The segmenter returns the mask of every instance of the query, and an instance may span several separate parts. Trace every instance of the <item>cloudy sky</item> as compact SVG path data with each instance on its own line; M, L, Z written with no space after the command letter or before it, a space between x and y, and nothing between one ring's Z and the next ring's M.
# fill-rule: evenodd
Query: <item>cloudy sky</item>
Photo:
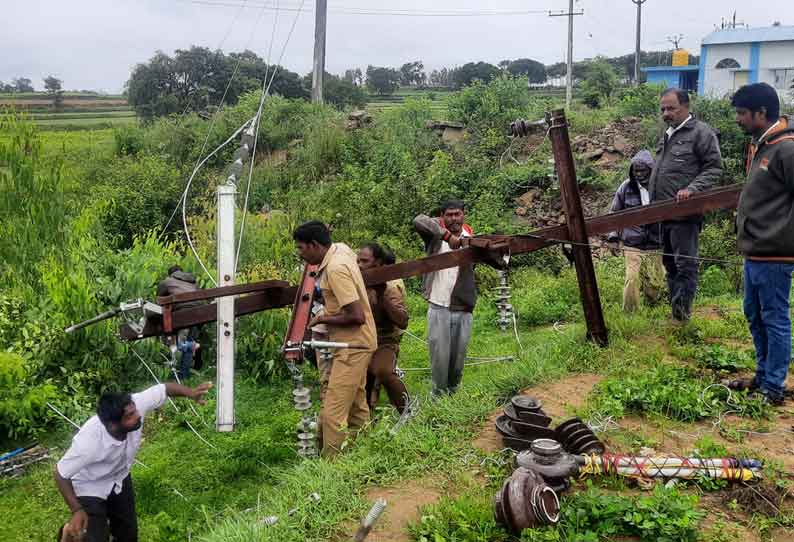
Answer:
M37 89L42 87L42 78L51 73L62 79L66 89L94 89L119 93L135 64L149 59L158 48L168 53L194 44L231 51L251 49L266 59L275 24L272 60L277 61L297 14L297 20L281 64L302 74L311 69L314 21L313 0L305 0L303 13L298 10L302 0L23 0L4 0L0 28L0 81L22 76L32 79ZM549 18L545 11L567 9L566 0L329 0L327 70L339 74L347 68L373 65L398 66L406 61L423 60L428 70L482 60L495 63L503 59L530 57L548 64L565 59L567 18ZM701 38L736 10L739 20L753 26L767 26L776 20L794 26L794 0L765 0L762 9L753 9L747 0L647 0L643 10L643 50L669 49L668 35L684 34L683 46L697 52ZM631 0L578 0L575 8L584 10L584 15L575 18L575 59L633 52L636 8ZM494 11L511 13L491 16Z

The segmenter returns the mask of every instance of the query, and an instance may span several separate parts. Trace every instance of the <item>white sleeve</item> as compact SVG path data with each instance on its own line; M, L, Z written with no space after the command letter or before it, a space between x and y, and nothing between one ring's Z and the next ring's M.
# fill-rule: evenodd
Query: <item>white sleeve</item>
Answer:
M73 438L71 446L57 464L57 468L58 472L62 478L71 480L76 475L87 466L96 461L98 437L88 428L84 426Z
M158 384L138 393L132 394L132 399L141 415L144 416L151 411L162 407L167 399L166 389L165 384Z

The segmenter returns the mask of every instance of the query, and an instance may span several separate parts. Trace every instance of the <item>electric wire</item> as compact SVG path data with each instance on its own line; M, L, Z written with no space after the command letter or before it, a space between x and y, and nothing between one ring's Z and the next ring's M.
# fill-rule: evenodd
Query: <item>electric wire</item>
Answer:
M219 53L232 31L248 0L244 0L240 7L232 19L226 32L216 48ZM165 235L169 227L180 207L185 196L185 193L183 192L173 211L158 237L158 239ZM192 96L187 101L185 107L179 117L179 121L178 126L181 126L184 121L186 114L192 103Z
M255 126L254 147L252 150L248 181L241 220L241 225L233 270L236 272L240 250L242 243L246 217L256 149L256 145L259 129L259 125L265 101L269 93L282 62L287 48L295 29L301 11L299 10L293 19L292 24L273 70L269 83L266 76L263 82L263 89L258 110L254 122ZM300 6L303 7L305 0L301 0ZM273 38L271 38L271 48L273 43ZM275 23L274 25L273 36L275 33ZM267 85L265 88L265 81Z
M198 254L194 246L187 227L186 206L187 194L194 179L197 173L206 162L238 136L250 124L251 120L249 119L232 134L227 140L222 143L199 163L194 169L189 179L183 194L182 215L185 234L190 248L200 265L211 281L213 285L217 286L216 280L205 266Z
M477 17L531 15L545 15L549 14L549 9L515 9L493 10L418 10L391 8L383 9L365 8L350 6L331 6L327 7L329 12L352 15L369 15L419 17ZM177 0L181 2L214 7L240 7L239 2L232 0ZM303 5L298 6L292 5L278 8L282 11L304 12L311 13L313 9L304 9ZM276 10L274 3L258 3L252 2L248 4L251 8L258 7L268 10Z
M207 160L206 158L199 163L197 158L197 164L185 189L182 199L182 209L183 227L185 235L192 252L202 268L212 282L214 286L218 286L217 282L207 269L192 243L187 222L186 211L189 190L192 180L200 168ZM219 114L223 107L227 95L232 83L236 77L242 60L242 56L238 56L233 72L228 81L218 106L211 119L204 142L198 156L201 156L205 150ZM252 28L246 47L246 49L253 39L257 28L264 13L262 9Z
M151 368L135 349L131 344L130 349L133 353L145 367L157 384L162 384ZM192 432L205 444L213 450L217 450L217 447L208 441L201 435L198 432L186 418L184 421ZM178 414L183 414L171 397L167 397L168 401Z

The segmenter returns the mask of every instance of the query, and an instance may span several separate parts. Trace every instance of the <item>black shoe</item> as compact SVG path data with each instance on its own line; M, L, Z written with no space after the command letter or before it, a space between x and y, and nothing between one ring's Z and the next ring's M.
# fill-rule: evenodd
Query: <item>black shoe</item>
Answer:
M784 402L784 396L781 394L774 394L764 390L755 390L750 396L750 397L758 399L764 404L771 407L776 407L783 406Z

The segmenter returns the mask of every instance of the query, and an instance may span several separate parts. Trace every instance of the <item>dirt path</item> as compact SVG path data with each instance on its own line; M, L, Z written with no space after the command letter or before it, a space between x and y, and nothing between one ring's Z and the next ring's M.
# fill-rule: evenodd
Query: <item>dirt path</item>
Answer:
M411 538L407 529L409 524L419 520L422 507L437 503L444 493L441 482L430 480L411 480L403 481L392 487L377 487L369 489L366 496L367 500L374 503L379 497L387 500L387 506L384 512L367 538L367 542L410 542ZM350 532L354 533L358 525L351 525ZM348 538L340 538L339 540L350 540L352 536Z

